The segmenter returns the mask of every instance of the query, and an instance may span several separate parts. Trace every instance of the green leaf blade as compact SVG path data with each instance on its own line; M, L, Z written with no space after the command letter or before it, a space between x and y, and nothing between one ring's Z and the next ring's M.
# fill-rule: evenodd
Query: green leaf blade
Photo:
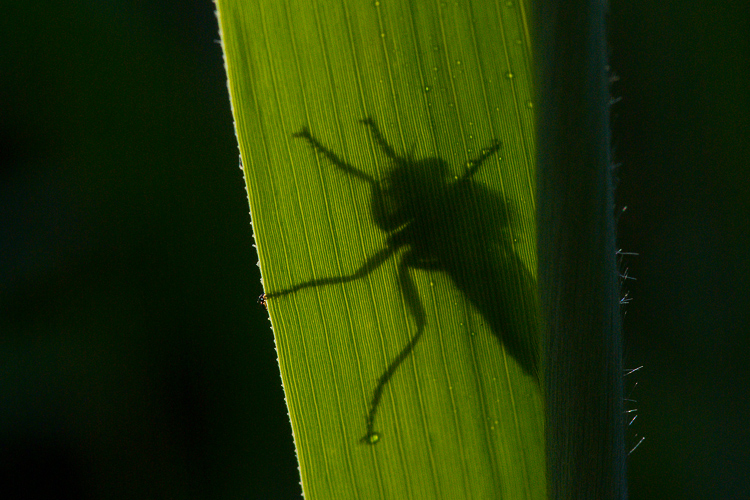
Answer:
M378 180L386 180L393 167L361 119L373 117L398 156L445 159L453 181L465 174L468 162L497 139L503 146L472 179L509 203L512 212L492 215L512 243L514 271L505 274L535 279L534 144L529 45L521 6L474 1L464 5L418 2L218 2L236 125L244 164L254 228L266 293L283 290L314 279L349 275L389 244L388 235L373 222L370 187L335 168L330 160L293 135L307 126L315 138L343 160ZM360 444L378 377L417 332L414 316L402 291L398 264L407 250L403 249L360 280L309 288L268 300L306 498L546 498L542 397L538 383L501 344L487 319L450 275L440 270L412 268L408 271L426 316L423 338L386 385L374 424L381 440L375 445ZM516 297L501 305L513 321L534 334L537 307L521 291L534 284L518 282ZM445 246L469 258L474 250L446 241ZM440 200L424 199L425 205L439 211ZM454 224L449 213L444 214L446 224Z

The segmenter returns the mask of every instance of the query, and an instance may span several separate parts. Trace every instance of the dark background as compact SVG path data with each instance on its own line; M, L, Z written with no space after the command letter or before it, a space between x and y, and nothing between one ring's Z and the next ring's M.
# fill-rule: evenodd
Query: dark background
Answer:
M4 6L0 29L0 498L298 498L301 491L273 342L265 312L254 302L261 290L231 114L213 4L207 0L14 2ZM641 255L625 259L635 281L627 283L633 302L626 307L626 365L645 368L624 379L640 416L627 431L630 445L646 438L629 459L631 499L750 499L749 306L748 113L748 9L743 2L615 1L611 4L610 33L613 71L621 77L612 92L623 99L613 107L620 204L629 206L619 225L621 248Z

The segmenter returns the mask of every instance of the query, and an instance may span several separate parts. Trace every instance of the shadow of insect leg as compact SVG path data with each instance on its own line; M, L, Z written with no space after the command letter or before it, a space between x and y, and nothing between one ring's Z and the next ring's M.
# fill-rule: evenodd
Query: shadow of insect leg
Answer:
M375 121L369 117L360 121L361 123L370 127L372 133L375 140L378 145L388 157L397 162L403 162L404 160L398 156L392 148L387 142L382 135Z
M378 441L378 434L374 429L374 421L384 389L401 364L411 353L423 334L426 319L425 312L414 284L409 275L409 267L415 267L416 258L410 250L402 258L399 264L399 281L402 293L410 313L416 322L417 332L379 378L377 386L373 394L367 419L367 433L360 441L364 443L373 444Z
M385 262L398 248L389 246L379 251L368 259L363 265L352 274L340 277L322 278L301 283L287 289L276 292L265 293L265 300L281 297L298 291L303 289L327 285L339 284L353 281L366 276L372 272Z
M482 149L481 155L477 158L469 161L469 170L464 174L463 178L465 179L471 177L479 168L484 162L487 158L494 154L501 147L501 143L495 139L489 148Z
M377 185L377 181L369 175L348 164L321 143L314 137L312 135L307 127L303 127L301 131L293 134L292 136L296 138L303 138L317 151L325 156L337 167L343 170L347 173L359 179L367 182L372 185Z

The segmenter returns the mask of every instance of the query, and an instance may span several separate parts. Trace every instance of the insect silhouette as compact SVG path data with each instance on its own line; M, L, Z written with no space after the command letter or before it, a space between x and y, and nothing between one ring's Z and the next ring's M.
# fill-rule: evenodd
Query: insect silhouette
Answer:
M448 163L439 157L420 159L399 156L385 139L374 120L368 118L361 121L370 131L376 145L393 166L383 182L349 164L315 138L306 126L292 136L306 142L340 171L371 186L371 220L381 230L387 233L386 246L367 259L359 268L349 275L311 280L280 291L270 292L262 296L264 303L312 287L347 283L367 276L399 252L398 283L408 311L416 326L416 332L408 343L390 363L380 377L374 390L366 420L367 431L361 442L374 444L380 440L380 433L375 431L375 419L385 388L399 367L412 352L424 333L426 314L409 269L418 269L444 272L482 315L496 337L527 374L538 377L539 354L535 337L536 328L518 319L519 310L535 307L534 280L513 250L509 233L510 208L504 198L471 178L499 148L501 143L495 141L476 158L466 164L466 170L461 177L451 177Z

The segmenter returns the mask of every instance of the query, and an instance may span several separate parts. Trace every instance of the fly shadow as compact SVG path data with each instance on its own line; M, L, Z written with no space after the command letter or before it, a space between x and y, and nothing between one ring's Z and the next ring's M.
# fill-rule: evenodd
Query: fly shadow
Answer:
M385 388L401 364L412 352L424 333L426 314L415 285L409 273L409 268L444 272L481 314L495 336L526 373L538 380L539 358L535 327L527 319L535 316L536 304L534 279L513 250L509 228L512 212L503 197L473 180L473 176L501 146L496 140L476 158L466 164L466 171L457 180L451 176L446 161L438 157L415 160L412 156L400 157L385 139L372 118L360 120L370 131L376 145L393 165L383 182L351 165L321 143L305 127L292 137L302 139L340 171L370 186L372 223L387 234L386 246L370 257L352 274L303 282L284 290L270 292L261 296L263 303L309 288L350 282L367 276L400 251L398 267L398 283L409 313L416 325L416 332L409 342L391 362L379 378L371 400L366 422L367 433L360 441L374 445L381 435L374 430L375 417Z

